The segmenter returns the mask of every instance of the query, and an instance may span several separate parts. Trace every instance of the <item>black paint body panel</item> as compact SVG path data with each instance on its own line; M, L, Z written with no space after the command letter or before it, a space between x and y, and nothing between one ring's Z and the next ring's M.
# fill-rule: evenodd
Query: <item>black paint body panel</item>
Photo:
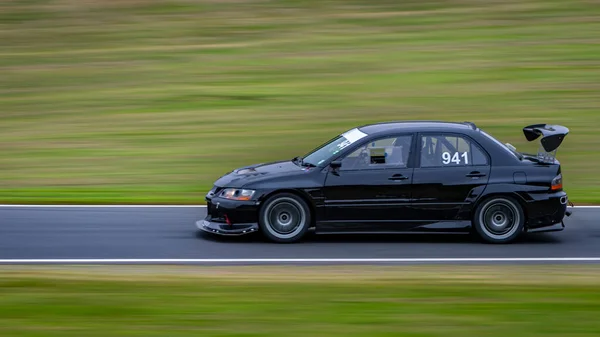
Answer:
M526 228L535 229L550 227L561 222L566 212L567 193L562 190L551 191L551 182L561 171L560 162L543 164L517 156L500 143L484 135L480 129L468 123L424 122L390 122L359 127L367 136L342 150L335 156L314 167L304 167L291 160L247 166L228 173L217 180L214 188L207 196L208 214L202 227L209 227L208 231L220 230L227 235L242 234L250 228L254 231L259 230L258 219L261 204L273 194L284 191L294 193L303 198L309 205L313 213L313 227L319 233L470 232L471 220L478 204L485 198L500 195L513 197L522 205L527 219ZM355 150L360 146L384 137L398 135L412 135L412 145L406 167L360 170L343 170L330 168L330 164ZM448 167L420 167L421 135L440 134L465 136L476 146L482 150L486 164ZM218 194L224 187L256 190L254 197L249 201L234 201L221 198ZM229 219L232 225L225 224L225 214Z

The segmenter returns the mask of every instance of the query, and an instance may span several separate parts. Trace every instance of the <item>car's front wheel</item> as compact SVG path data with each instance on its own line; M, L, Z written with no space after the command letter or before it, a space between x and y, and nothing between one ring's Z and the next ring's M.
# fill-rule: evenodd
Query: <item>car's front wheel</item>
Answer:
M508 197L495 197L484 201L478 206L473 219L473 224L478 235L487 242L492 243L508 243L513 241L522 233L525 221L525 215L519 203L513 199Z
M262 233L271 241L282 243L286 243L299 241L303 237L307 231L311 222L311 214L310 209L307 204L302 198L290 193L279 193L267 199L261 208L259 214L259 225Z

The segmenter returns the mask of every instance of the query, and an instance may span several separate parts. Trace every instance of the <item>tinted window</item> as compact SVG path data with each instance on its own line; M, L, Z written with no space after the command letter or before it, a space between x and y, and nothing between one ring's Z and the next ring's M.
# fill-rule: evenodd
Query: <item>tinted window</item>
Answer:
M494 142L499 146L505 151L518 158L520 157L512 150L505 144L504 144L489 134L483 131L479 131L482 132L480 133L487 137Z
M471 143L469 139L464 137L452 135L427 135L422 137L421 142L421 167L435 167L456 166L487 165L487 158L483 152L476 145Z
M411 144L412 140L412 136L399 136L397 137L390 137L381 139L365 144L349 154L342 159L342 163L341 170L354 170L374 168L403 168L407 167L407 162L409 157Z
M471 144L471 148L473 163L473 165L487 165L488 163L488 159L485 153L476 145L472 143Z

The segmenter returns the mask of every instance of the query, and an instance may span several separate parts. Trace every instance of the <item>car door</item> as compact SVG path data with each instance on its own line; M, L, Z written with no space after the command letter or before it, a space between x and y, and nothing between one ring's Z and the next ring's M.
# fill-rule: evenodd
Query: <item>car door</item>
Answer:
M421 220L431 220L435 221L450 220L456 220L458 214L462 207L469 205L472 199L482 192L489 180L490 168L489 157L476 142L469 137L459 134L426 133L419 135L419 160L413 176L413 209Z
M324 184L325 210L325 220L318 228L323 231L383 231L397 228L402 225L402 221L410 218L411 185L413 176L413 168L409 165L414 137L411 133L386 137L358 145L356 149L342 158L337 159L341 162L341 167L329 170Z

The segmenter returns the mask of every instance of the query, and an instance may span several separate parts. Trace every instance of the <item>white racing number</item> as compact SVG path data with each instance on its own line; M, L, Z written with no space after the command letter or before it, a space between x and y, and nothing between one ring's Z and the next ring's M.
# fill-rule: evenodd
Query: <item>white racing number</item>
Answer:
M460 165L464 160L464 164L468 164L468 153L463 151L461 155L459 152L454 152L454 155L449 152L443 152L442 157L444 166L445 165L447 165L451 163L456 163L454 164Z

